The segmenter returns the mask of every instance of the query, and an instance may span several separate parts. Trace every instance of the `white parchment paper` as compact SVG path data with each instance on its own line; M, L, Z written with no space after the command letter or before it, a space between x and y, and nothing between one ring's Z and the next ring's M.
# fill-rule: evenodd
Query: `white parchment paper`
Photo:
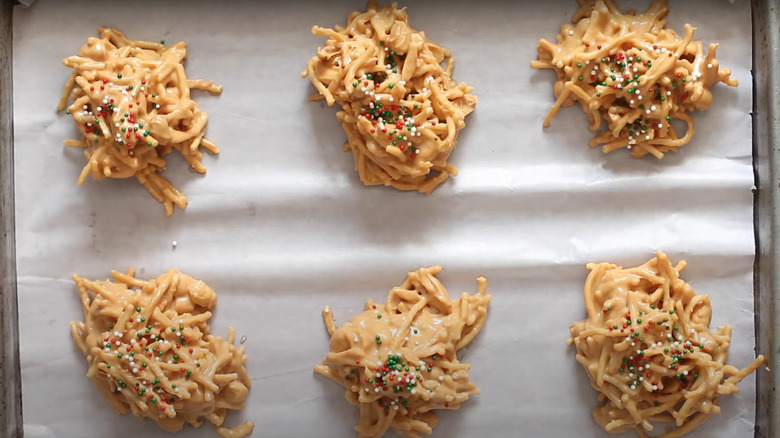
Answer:
M473 85L480 100L451 159L461 172L429 196L360 184L351 157L340 150L345 137L332 108L305 100L314 88L298 75L324 39L310 35L310 26L343 24L349 11L365 7L363 2L216 2L98 2L46 0L14 12L14 85L18 282L25 426L30 437L170 436L151 423L116 415L85 377L86 363L71 343L68 322L82 317L77 292L70 273L105 279L111 270L137 266L142 277L154 277L174 266L209 283L220 294L212 329L223 335L231 324L246 340L253 385L245 412L228 418L232 424L251 418L259 437L350 437L359 413L344 401L342 387L312 374L312 366L326 355L328 338L320 317L321 306L331 304L340 323L362 308L365 298L380 300L413 269L438 263L446 268L441 278L452 294L476 290L476 276L487 275L493 300L486 328L459 357L473 366L471 377L483 389L457 412L443 412L434 437L530 437L607 436L590 418L596 395L565 341L570 323L585 316L581 293L589 261L610 261L629 267L644 262L659 249L690 264L683 277L714 301L713 325L734 325L730 362L741 368L754 358L752 272L753 261L751 139L751 27L749 1L671 2L670 26L680 31L686 21L699 28L695 38L720 42L719 58L741 83L738 89L717 85L713 109L695 115L697 134L692 143L661 161L632 159L623 151L608 155L587 147L586 116L577 108L563 110L546 131L541 122L552 102L553 72L530 70L538 38L552 38L577 7L573 0L537 2L408 2L412 24L456 55L455 78ZM53 112L68 74L60 59L74 53L102 25L116 26L133 38L189 42L188 75L225 84L222 97L197 94L196 99L211 116L207 136L223 148L222 155L203 158L209 174L194 175L180 158L172 158L165 175L190 197L189 207L170 218L135 180L91 181L80 188L74 184L84 162L80 152L60 145L77 133L69 116ZM756 383L749 377L735 396L721 398L723 414L710 420L692 437L752 437ZM215 437L208 424L186 436Z

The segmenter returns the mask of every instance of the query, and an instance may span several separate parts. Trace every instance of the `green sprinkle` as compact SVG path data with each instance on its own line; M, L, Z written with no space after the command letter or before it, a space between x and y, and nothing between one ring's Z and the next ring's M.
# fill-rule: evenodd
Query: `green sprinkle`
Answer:
M380 315L379 313L377 316L378 319L381 319L382 317L381 313Z
M388 86L390 89L394 88L394 84L389 84Z
M582 63L578 63L577 66L579 68L583 67L582 66Z
M141 307L137 307L136 310L137 312L141 312Z
M120 73L119 73L116 75L118 76L116 77L121 79L123 75Z
M70 113L71 115L71 111L70 110L66 110L65 113L69 115Z

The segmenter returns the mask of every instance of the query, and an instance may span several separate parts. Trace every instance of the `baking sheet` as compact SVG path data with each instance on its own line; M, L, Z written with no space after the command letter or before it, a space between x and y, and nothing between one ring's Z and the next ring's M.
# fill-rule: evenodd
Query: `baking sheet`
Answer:
M211 284L221 299L211 328L223 335L230 324L246 336L253 386L247 409L229 421L254 420L258 437L351 437L358 411L344 401L341 387L312 374L311 367L327 353L327 336L320 318L321 305L331 304L339 322L361 309L365 298L380 299L419 265L444 265L443 280L452 293L475 290L477 275L487 275L493 299L487 326L460 358L473 365L471 376L483 391L456 412L444 412L433 436L606 436L589 417L596 396L565 342L570 322L583 317L581 293L586 261L610 261L628 266L643 262L659 249L691 263L683 276L715 302L713 325L734 325L730 362L742 367L753 358L751 110L751 47L750 6L746 1L672 2L671 26L680 31L686 21L698 27L696 38L720 42L719 59L742 84L735 90L720 84L715 90L716 107L696 116L697 134L692 143L661 161L630 159L624 152L605 156L587 146L586 117L576 107L562 111L546 131L540 124L552 101L552 73L530 70L538 37L551 38L574 11L576 2L554 0L543 5L453 2L410 5L411 24L455 53L455 78L473 85L480 100L451 159L461 173L430 196L362 186L352 168L351 156L340 151L344 136L331 108L305 101L312 87L298 75L323 39L310 35L310 26L343 24L349 11L365 6L360 1L324 4L291 1L283 4L188 2L186 6L148 2L57 2L44 0L14 13L14 78L17 259L25 432L31 437L102 437L132 431L150 436L169 436L150 422L115 416L84 376L86 365L71 343L67 323L82 316L70 273L105 279L109 270L136 266L142 276L155 276L174 266ZM75 52L100 25L117 26L133 38L189 42L188 75L225 84L222 97L199 94L197 100L211 116L207 136L223 148L221 156L203 159L210 172L205 177L190 173L182 159L172 159L165 175L190 197L190 207L166 219L160 206L134 181L89 181L80 189L74 183L84 161L79 152L59 146L76 132L69 117L52 112L68 73L59 60ZM747 378L737 395L720 399L724 414L707 422L693 436L752 437L755 393L753 377ZM215 436L208 425L187 436Z

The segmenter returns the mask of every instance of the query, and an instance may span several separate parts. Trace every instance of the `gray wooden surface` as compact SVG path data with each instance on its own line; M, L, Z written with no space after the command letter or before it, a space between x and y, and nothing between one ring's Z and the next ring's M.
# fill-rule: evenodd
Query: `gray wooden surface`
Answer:
M14 204L13 173L13 104L12 81L12 0L0 0L0 234L0 330L0 407L0 437L22 437L21 380L20 376L17 311Z

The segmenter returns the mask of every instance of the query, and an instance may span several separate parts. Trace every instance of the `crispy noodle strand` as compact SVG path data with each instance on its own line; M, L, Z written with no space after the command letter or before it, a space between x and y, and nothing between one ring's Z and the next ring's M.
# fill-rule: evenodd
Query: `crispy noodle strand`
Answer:
M538 60L530 62L534 69L554 69L558 76L553 90L557 100L544 120L544 127L548 126L560 107L573 106L577 101L589 118L591 131L602 130L602 120L606 119L607 127L589 142L590 146L601 146L604 153L627 147L633 157L641 158L649 154L660 159L668 151L674 151L689 143L695 132L690 112L707 109L712 103L711 87L719 81L735 87L739 84L728 69L720 69L716 54L717 44L711 43L706 53L702 41L693 41L694 28L686 23L683 37L666 27L667 0L656 0L645 13L637 14L633 11L622 13L613 0L578 1L581 6L572 19L573 24L564 24L554 43L542 38L538 46ZM684 122L687 130L681 136L672 124L673 119Z
M230 328L227 340L210 334L208 322L217 299L214 290L202 282L173 269L150 282L135 278L133 269L126 273L111 271L115 281L92 281L74 274L73 278L79 290L82 302L84 322L71 322L71 330L75 345L85 356L89 367L87 374L117 413L124 414L130 411L139 418L150 418L166 431L177 432L186 423L198 428L205 419L216 425L218 434L227 438L238 438L252 434L253 423L247 422L235 428L222 427L227 411L243 409L251 383L244 365L246 361L245 348L234 346L234 330Z
M197 173L205 173L200 147L216 154L220 151L214 144L203 138L208 117L190 97L190 89L206 90L213 94L221 94L222 87L203 80L187 80L182 62L187 56L186 43L180 42L170 46L152 42L128 39L117 29L99 28L100 38L91 37L78 53L63 60L64 65L74 70L64 88L57 111L65 109L69 98L75 101L67 108L82 135L82 140L66 140L65 145L83 148L87 161L77 181L80 186L90 174L94 179L135 177L156 200L164 204L166 215L172 215L175 206L184 209L188 199L160 174L166 167L165 155L177 150Z
M479 394L479 389L469 379L467 371L471 366L458 361L456 352L470 343L484 325L491 296L486 294L486 279L479 277L477 294L471 295L464 292L459 299L452 301L444 287L435 276L443 269L436 266L408 273L405 283L391 290L384 305L368 300L364 311L337 328L330 307L323 309L323 317L331 337L329 353L320 365L315 366L315 372L333 380L346 388L345 396L348 402L360 408L360 419L356 429L359 438L381 437L390 429L403 436L419 438L421 434L431 434L438 421L433 409L456 409L473 394Z
M395 3L380 8L371 0L365 12L354 12L349 15L347 25L331 29L314 26L312 32L329 38L327 42L309 62L302 76L308 76L320 95L313 95L311 100L324 99L330 107L338 102L342 109L336 114L348 137L344 150L351 150L360 180L367 185L382 185L429 194L451 175L457 175L457 169L446 161L457 144L457 132L465 126L465 117L474 110L477 100L471 93L473 88L452 79L451 75L454 64L449 51L428 40L424 33L411 29L405 9L398 9ZM449 58L445 68L441 64Z
M737 383L757 369L766 359L761 355L742 370L725 364L731 337L731 326L721 326L713 333L709 328L712 311L709 296L696 294L692 287L679 277L686 262L673 266L665 254L659 251L655 258L636 268L625 269L609 263L589 264L590 273L585 284L584 297L588 316L585 320L572 324L569 342L575 345L577 352L576 359L586 370L602 404L593 410L594 420L608 432L619 433L632 429L642 438L649 437L656 421L675 424L657 437L674 438L688 433L706 421L707 417L721 412L717 397L738 392Z

